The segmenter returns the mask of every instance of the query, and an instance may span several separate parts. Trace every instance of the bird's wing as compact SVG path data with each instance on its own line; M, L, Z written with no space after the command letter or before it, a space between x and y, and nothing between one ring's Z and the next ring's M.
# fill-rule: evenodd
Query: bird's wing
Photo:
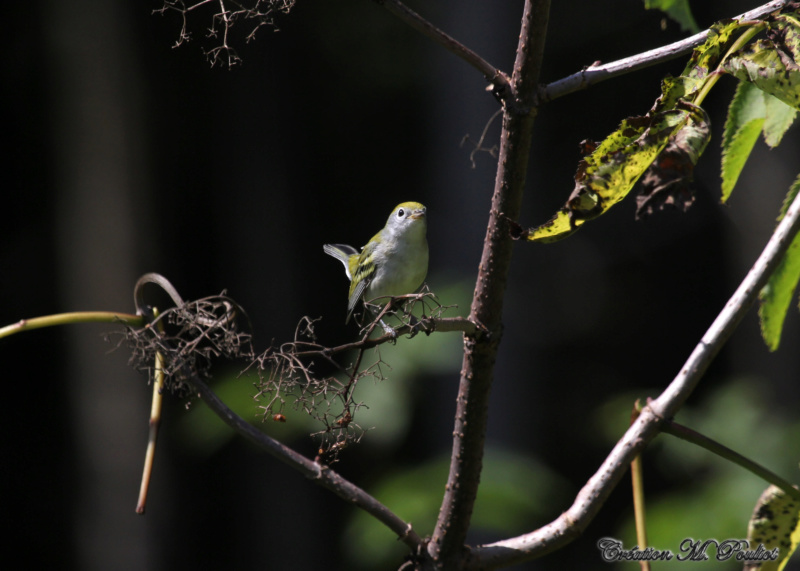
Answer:
M362 250L357 259L351 258L350 267L352 277L348 305L348 311L347 322L348 322L357 303L363 296L376 271L373 255L377 242L370 241Z
M344 244L325 244L323 247L323 251L327 254L339 260L344 265L348 279L352 279L350 268L350 261L351 256L359 254L358 250L351 246Z

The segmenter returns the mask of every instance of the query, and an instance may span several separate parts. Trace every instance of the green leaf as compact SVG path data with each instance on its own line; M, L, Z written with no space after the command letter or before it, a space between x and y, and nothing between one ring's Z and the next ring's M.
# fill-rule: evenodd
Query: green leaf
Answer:
M723 140L722 145L724 149L730 145L737 131L752 120L760 119L764 119L766 115L763 92L752 84L745 81L740 81L729 107L723 134Z
M766 117L763 128L764 141L771 147L776 147L780 142L783 136L793 123L797 115L797 111L782 101L769 94L764 93L764 100L766 111Z
M772 147L776 146L795 119L796 111L770 94L763 91L755 84L747 81L740 81L729 108L724 130L722 145L722 203L728 200L746 162L761 132L767 144Z
M722 68L739 79L748 81L753 83L762 90L772 95L796 109L800 109L800 66L785 52L781 50L770 40L759 40L738 51L724 62Z
M746 161L761 132L764 120L758 119L748 123L738 130L731 144L723 150L722 163L722 194L721 199L723 203L728 200Z
M788 495L781 489L771 484L760 496L748 525L748 532L747 539L750 543L749 550L756 550L760 544L768 551L778 548L778 559L771 561L766 561L761 565L747 568L759 571L780 571L785 567L800 542L800 502Z
M740 81L729 108L724 130L722 146L722 203L727 201L754 146L762 130L766 115L766 110L763 92L751 83L744 81Z
M645 9L657 9L662 11L679 24L682 30L695 33L700 31L698 26L693 17L690 9L688 0L644 0Z
M779 346L784 321L794 292L800 279L800 233L794 238L782 260L759 295L760 306L759 313L762 337L770 351L775 351ZM785 211L800 191L800 175L793 183L786 197L780 219L785 215Z

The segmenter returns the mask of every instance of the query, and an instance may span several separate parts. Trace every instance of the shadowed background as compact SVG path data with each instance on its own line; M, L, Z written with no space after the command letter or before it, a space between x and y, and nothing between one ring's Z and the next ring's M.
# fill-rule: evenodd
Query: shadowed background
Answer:
M203 37L211 16L199 10L188 19L193 41L173 50L181 24L177 14L151 15L158 3L81 1L69 3L49 1L12 8L11 44L2 58L6 96L5 223L0 239L0 325L48 313L81 310L133 311L132 288L139 274L160 271L189 300L226 291L249 312L257 351L290 338L301 316L324 317L316 327L322 343L351 341L357 330L344 324L347 285L339 263L322 254L323 242L365 244L398 202L414 200L428 205L431 260L428 284L456 314L467 315L494 182L495 159L479 152L471 168L469 140L475 141L498 106L481 75L371 2L302 2L247 45L235 27L233 43L245 63L231 71L209 67L201 51L219 44ZM795 125L776 151L759 143L728 206L719 206L719 137L735 82L726 77L707 100L714 136L696 172L697 203L686 215L668 211L636 224L633 200L624 202L562 243L516 246L506 301L504 338L498 358L489 419L489 455L472 544L528 532L558 516L622 434L634 399L655 396L670 381L768 240L784 194L798 171L800 138ZM350 507L234 436L198 402L167 398L147 515L133 514L146 442L150 391L143 376L127 368L127 355L102 339L109 327L82 325L27 333L0 341L6 384L4 483L9 549L24 551L30 567L74 569L261 568L274 569L394 569L403 550L357 518ZM428 535L443 491L460 365L460 339L436 335L401 342L383 353L389 380L363 388L367 436L334 467L366 490L381 490L388 506ZM797 481L798 315L791 312L780 351L768 354L751 311L678 418ZM644 114L659 94L659 79L682 70L683 58L544 105L537 120L521 225L528 227L545 222L571 192L581 139L602 139L627 115ZM646 486L653 513L652 544L677 551L676 537L740 537L763 482L662 436L645 454ZM542 80L554 81L598 60L611 61L682 38L678 26L632 1L553 4ZM497 67L511 72L523 2L444 3L411 5ZM564 550L519 569L560 569L602 565L594 545L601 536L623 537L631 545L629 488L626 479L582 537ZM252 379L221 366L217 387L245 418L260 422ZM286 425L260 423L264 430L312 457L317 449L303 414L288 408ZM742 2L705 2L694 9L700 27L756 6ZM487 145L498 143L497 121L488 130ZM427 521L413 515L417 499Z

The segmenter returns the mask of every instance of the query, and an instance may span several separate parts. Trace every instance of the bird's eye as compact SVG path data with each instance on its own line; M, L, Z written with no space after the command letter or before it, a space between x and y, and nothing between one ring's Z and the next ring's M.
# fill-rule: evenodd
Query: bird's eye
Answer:
M398 210L398 217L400 218L404 217L405 214L404 209L403 210L402 208Z

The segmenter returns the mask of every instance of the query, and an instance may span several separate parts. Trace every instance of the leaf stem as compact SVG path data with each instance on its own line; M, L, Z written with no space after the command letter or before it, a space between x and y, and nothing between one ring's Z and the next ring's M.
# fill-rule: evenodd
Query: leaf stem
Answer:
M700 106L705 98L716 83L723 74L721 68L723 64L731 54L739 50L759 32L764 29L763 22L756 23L739 36L732 46L728 50L724 57L720 60L715 73L711 73L707 78L703 86L697 94L693 102L695 105Z
M699 446L742 467L770 483L780 488L795 499L800 500L800 489L773 472L733 450L685 426L667 419L661 426L663 432Z

